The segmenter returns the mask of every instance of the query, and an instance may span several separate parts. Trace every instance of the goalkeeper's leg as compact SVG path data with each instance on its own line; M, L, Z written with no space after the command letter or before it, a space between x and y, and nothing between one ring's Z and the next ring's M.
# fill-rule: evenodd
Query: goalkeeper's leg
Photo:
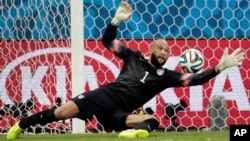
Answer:
M56 109L55 108L42 111L30 116L24 118L19 121L13 126L10 128L7 134L7 139L17 139L23 130L24 129L37 124L44 124L49 123L54 121L63 120L76 117L76 116L79 112L78 106L72 101L70 101L65 104L61 106Z
M154 130L159 126L159 122L157 118L155 116L147 114L139 115L135 114L132 114L128 115L126 120L126 124L128 128L132 128L133 129L128 129L123 131L119 134L119 138L141 138L148 137L150 132Z

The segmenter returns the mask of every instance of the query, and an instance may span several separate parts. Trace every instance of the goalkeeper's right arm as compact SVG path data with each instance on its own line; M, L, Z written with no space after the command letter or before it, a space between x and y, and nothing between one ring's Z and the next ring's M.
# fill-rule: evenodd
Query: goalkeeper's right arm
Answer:
M132 9L130 5L125 1L122 1L115 14L115 15L112 20L111 23L113 26L117 26L121 23L119 22L126 20L130 18L132 14Z

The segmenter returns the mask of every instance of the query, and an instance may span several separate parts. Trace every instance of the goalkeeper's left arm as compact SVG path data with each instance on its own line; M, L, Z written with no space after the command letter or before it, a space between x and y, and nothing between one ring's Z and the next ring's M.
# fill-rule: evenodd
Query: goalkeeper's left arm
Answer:
M224 53L219 63L215 68L216 72L220 73L221 72L226 69L233 66L241 66L242 64L242 62L245 58L245 52L242 51L241 48L237 48L232 54L228 54L228 48L225 48Z

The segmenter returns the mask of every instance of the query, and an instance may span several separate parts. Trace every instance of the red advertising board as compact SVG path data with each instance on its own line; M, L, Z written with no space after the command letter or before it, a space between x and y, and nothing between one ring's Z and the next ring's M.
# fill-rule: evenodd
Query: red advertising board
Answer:
M72 95L71 86L71 50L69 41L0 41L1 58L0 77L1 84L0 89L0 106L8 105L12 105L19 102L24 102L30 98L34 98L36 105L31 114L46 108L50 107L56 103L55 97L62 97L65 102L70 99ZM165 117L163 109L166 103L177 103L181 100L185 100L188 105L187 109L178 113L179 121L182 126L187 127L198 127L209 126L208 105L212 96L217 95L222 95L227 99L228 116L227 120L228 124L250 124L250 107L249 103L250 87L250 59L247 57L240 68L234 67L226 70L210 81L202 86L198 86L183 88L173 88L165 90L143 106L143 108L150 107L161 120L161 127L165 127L169 125L169 120ZM85 51L85 56L80 62L84 60L85 70L85 86L83 86L86 91L94 89L103 84L113 81L118 74L123 62L112 54L102 45L101 41L91 40L87 40L84 45ZM223 53L224 47L229 47L230 53L239 46L246 52L246 56L250 56L250 51L249 49L250 41L246 39L239 40L233 39L230 40L223 39L219 40L167 40L171 48L171 56L166 63L165 67L178 71L182 71L178 65L178 56L185 50L189 48L195 48L199 50L203 53L205 60L205 69L215 66L219 61ZM124 44L135 50L140 49L147 57L148 53L151 40L122 40ZM12 124L15 119L6 114L0 122L0 127L4 129Z

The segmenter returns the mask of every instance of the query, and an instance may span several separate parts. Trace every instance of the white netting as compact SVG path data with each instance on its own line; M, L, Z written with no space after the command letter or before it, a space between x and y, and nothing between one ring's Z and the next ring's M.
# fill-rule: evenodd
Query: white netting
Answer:
M1 109L0 132L4 133L20 116L24 116L67 101L71 96L71 75L70 60L71 56L70 41L70 0L57 0L53 1L47 0L26 0L22 1L2 0L0 4L0 52L1 56L0 79L0 105ZM130 0L133 10L132 18L119 26L117 37L125 44L134 49L138 49L148 55L149 45L152 39L162 37L166 38L171 47L171 56L165 66L169 68L181 71L178 65L178 56L185 50L189 48L195 48L201 51L205 57L205 69L217 64L225 47L229 47L229 51L241 46L248 57L250 53L249 46L250 29L249 2L245 0L240 1L236 0L225 1L221 0L209 1L190 1L186 0L174 1L142 1ZM250 117L249 92L250 86L249 67L250 61L247 57L240 69L236 68L230 68L222 73L205 85L186 88L167 89L154 98L142 107L146 110L150 109L158 116L161 121L159 129L167 130L184 130L192 128L199 129L210 127L209 102L212 97L218 95L225 97L228 115L225 120L227 124L250 124ZM92 90L105 83L113 81L118 74L123 62L104 48L100 40L116 9L121 1L93 0L84 0L84 20L85 72L85 90ZM62 122L49 124L45 126L38 125L27 130L27 132L58 133L71 132L71 119ZM86 123L86 131L102 131L101 125L94 119ZM179 110L176 115L169 116L165 114L165 107L169 104L175 105ZM30 99L34 100L34 107L29 107ZM28 106L27 111L21 109L24 105ZM178 106L179 103L188 105L183 107ZM220 111L216 106L211 106ZM220 118L215 116L213 120Z
M71 79L70 56L71 52L70 45L70 6L68 1L33 1L29 0L25 1L4 0L0 2L1 8L0 24L1 38L0 44L1 48L1 78L0 99L1 113L0 128L1 132L5 132L11 126L21 117L61 104L71 97ZM36 125L38 126L27 129L28 132L67 132L71 130L69 122L64 122L64 121L57 124L53 123L46 126Z

